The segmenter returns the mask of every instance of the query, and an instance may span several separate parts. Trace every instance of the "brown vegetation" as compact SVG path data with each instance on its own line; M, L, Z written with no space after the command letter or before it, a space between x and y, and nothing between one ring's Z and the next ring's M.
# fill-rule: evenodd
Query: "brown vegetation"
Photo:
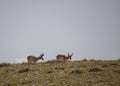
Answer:
M118 61L99 61L93 60L95 61L74 61L63 63L62 63L58 65L57 66L55 62L49 62L51 63L45 62L37 63L33 65L25 63L23 64L12 64L8 65L0 66L0 86L119 86L120 84L120 62ZM105 67L103 66L104 64L105 66Z

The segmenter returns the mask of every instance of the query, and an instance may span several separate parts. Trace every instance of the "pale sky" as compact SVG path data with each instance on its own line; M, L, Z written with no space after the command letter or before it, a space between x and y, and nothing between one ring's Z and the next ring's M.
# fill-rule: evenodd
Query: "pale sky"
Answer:
M68 51L70 53L74 53L72 60L80 60L85 58L88 59L112 60L120 58L120 0L0 0L0 62L7 62L12 63L21 62L25 62L28 55L33 55L38 56L42 53L46 54L45 55L45 61L52 60L56 58L56 55L61 53L67 55Z

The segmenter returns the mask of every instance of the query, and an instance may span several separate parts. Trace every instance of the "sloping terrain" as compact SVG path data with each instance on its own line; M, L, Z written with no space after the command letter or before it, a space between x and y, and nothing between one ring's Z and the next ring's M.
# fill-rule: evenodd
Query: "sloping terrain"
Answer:
M120 61L99 61L101 60L95 61L96 60L90 61L86 60L84 61L73 61L64 63L60 63L62 62L56 64L56 62L52 61L40 63L32 64L23 63L19 64L13 64L1 63L0 66L0 86L120 86Z

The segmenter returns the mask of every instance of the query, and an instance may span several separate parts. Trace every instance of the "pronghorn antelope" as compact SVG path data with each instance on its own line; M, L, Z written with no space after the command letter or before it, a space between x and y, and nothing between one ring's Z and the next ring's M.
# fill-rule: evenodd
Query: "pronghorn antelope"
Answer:
M66 60L70 59L71 60L72 55L73 57L73 52L71 55L68 53L68 56L62 54L58 54L56 57L56 60L59 61L64 61L64 64Z
M43 55L44 57L44 52L42 55L41 53L39 57L33 56L31 55L27 57L28 63L36 63L37 61L41 59L44 60Z

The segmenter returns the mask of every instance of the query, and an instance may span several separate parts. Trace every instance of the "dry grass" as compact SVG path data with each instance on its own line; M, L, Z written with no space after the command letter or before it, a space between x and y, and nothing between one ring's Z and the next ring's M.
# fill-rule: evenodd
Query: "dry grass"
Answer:
M53 60L53 62L39 63L33 64L35 65L25 63L19 64L12 64L1 66L0 67L0 86L119 86L120 84L120 61L97 61L93 60L95 61L74 61L65 63L60 63L56 64ZM94 71L95 69L99 69L96 71ZM93 69L93 71L91 70Z

